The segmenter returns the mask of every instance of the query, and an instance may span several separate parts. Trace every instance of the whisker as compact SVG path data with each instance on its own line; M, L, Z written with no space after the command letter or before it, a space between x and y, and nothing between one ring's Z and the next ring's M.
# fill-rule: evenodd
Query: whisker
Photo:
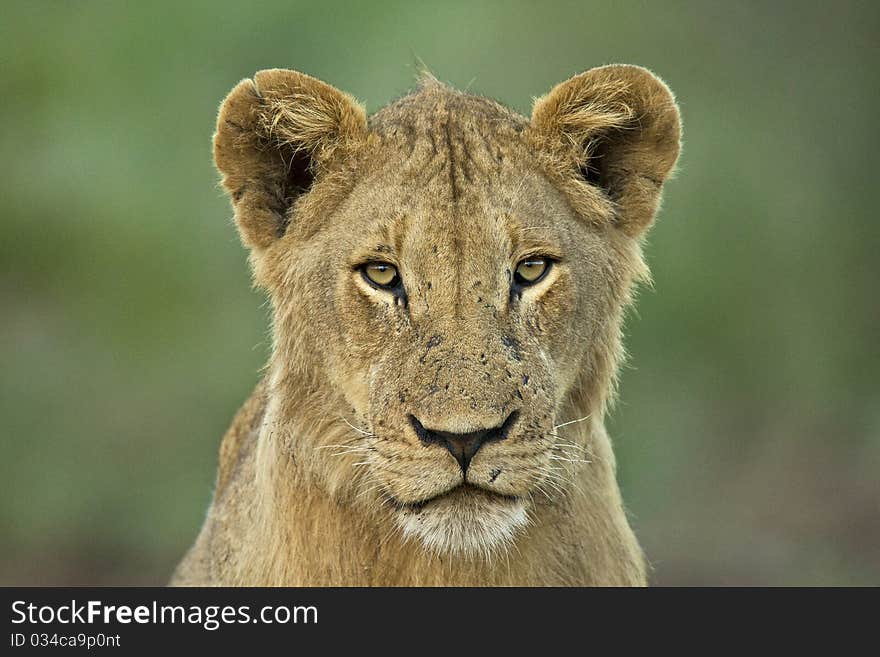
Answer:
M551 449L555 451L564 451L568 449L574 450L580 452L586 453L590 451L588 447L584 445L580 445L569 443L555 443Z
M350 444L372 439L376 439L376 435L369 435L367 436L359 434L342 442L345 444Z
M591 417L591 414L587 414L589 415L577 419L564 422L553 427L554 430L573 424L585 421Z
M562 495L566 494L562 488L561 488L560 484L567 485L569 482L555 475L550 473L542 472L544 479L543 483L545 483L553 489Z
M544 478L548 482L552 482L558 484L566 484L567 480L559 474L555 472L542 469L538 471Z
M376 452L375 448L366 446L364 447L356 447L348 446L350 447L326 446L327 447L335 447L340 450L329 454L330 456L339 457L354 454L359 455L370 454Z
M327 445L318 446L316 449L320 450L329 449L340 449L354 451L374 451L375 447L364 445L338 444L329 444Z
M359 435L347 440L334 446L347 446L367 440L369 438L375 438L375 436L365 436ZM325 446L321 446L319 449L323 448Z
M557 468L549 469L545 468L537 470L548 480L566 487L572 480L568 477L564 476L564 472Z
M377 490L382 488L382 483L376 483L362 490L356 495L356 499L360 499Z
M556 460L574 463L582 463L589 464L593 461L585 459L569 458L558 456L551 455L549 458L552 460Z
M543 494L551 503L555 501L554 500L547 492L543 487L541 484L535 484L535 486L539 492Z
M374 434L357 427L347 420L344 416L340 415L340 419L351 428L363 435L367 436L374 437Z
M391 528L380 541L379 545L379 549L381 549L395 537L399 538L403 542L408 542L409 539L404 535L402 528L395 523L391 523Z

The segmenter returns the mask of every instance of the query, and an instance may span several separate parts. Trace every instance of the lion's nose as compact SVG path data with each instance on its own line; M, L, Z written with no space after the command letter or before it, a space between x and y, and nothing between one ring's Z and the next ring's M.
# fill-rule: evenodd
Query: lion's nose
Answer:
M465 474L472 459L484 444L505 439L511 427L516 419L517 413L513 411L502 424L495 427L460 433L425 428L418 419L410 414L410 421L417 435L423 443L428 444L436 443L446 447L459 464Z

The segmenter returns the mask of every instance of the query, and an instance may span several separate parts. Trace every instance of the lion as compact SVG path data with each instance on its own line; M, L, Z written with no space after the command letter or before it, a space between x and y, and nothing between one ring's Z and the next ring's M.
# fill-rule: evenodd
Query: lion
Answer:
M172 576L172 585L384 586L645 585L647 563L628 521L616 479L615 459L605 425L623 355L621 322L638 284L649 279L641 248L680 150L680 116L672 93L658 77L642 67L610 64L576 75L537 100L528 119L487 98L458 92L425 73L416 90L369 116L356 99L323 82L293 70L263 70L237 84L220 107L213 143L215 158L256 283L271 301L272 349L264 376L221 442L215 492L200 534Z

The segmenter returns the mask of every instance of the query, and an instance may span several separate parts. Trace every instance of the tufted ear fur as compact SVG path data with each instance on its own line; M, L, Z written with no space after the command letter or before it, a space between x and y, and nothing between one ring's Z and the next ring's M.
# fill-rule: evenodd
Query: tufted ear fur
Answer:
M312 77L291 70L274 69L257 72L253 79L242 80L229 94L220 107L214 141L214 158L234 207L236 220L243 242L250 248L265 248L286 231L292 204L303 193L307 191L337 157L356 145L366 135L366 115L364 109L350 96Z
M549 94L536 100L533 108L531 129L556 174L573 184L574 193L591 194L597 188L613 203L615 222L630 236L639 236L650 226L660 201L662 185L671 173L680 149L680 117L673 95L666 85L650 71L637 66L611 65L592 69L557 85Z

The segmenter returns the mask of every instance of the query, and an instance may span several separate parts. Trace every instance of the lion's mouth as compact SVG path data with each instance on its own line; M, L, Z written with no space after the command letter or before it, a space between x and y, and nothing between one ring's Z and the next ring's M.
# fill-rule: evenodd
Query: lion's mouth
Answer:
M464 482L436 495L414 502L404 502L392 497L388 499L389 503L398 511L413 511L418 512L432 503L442 500L465 496L480 496L497 501L518 502L519 498L516 496L499 493L470 483Z

